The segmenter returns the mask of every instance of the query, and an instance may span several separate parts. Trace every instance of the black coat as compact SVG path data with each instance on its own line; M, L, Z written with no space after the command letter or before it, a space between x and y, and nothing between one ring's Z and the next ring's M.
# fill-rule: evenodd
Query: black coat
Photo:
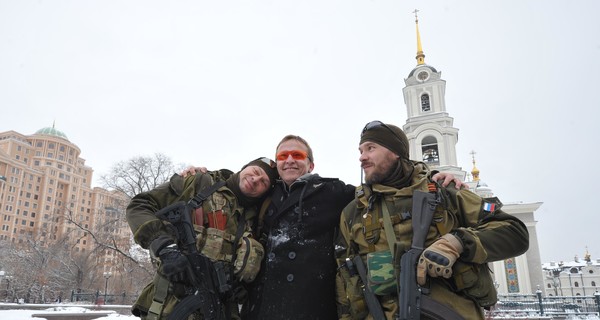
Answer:
M334 235L338 227L341 211L354 197L355 187L336 179L322 178L315 174L309 174L299 178L289 188L281 181L276 185L271 197L271 202L265 215L261 241L265 247L265 255L259 275L249 288L249 298L242 311L242 318L259 320L272 319L337 319L335 296L335 284L336 264L334 254Z

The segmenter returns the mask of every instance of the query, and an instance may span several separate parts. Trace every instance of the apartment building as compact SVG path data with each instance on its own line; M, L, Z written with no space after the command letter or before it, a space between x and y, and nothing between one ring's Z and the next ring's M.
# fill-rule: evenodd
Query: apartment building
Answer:
M68 242L76 252L88 252L96 248L95 239L91 236L90 231L103 237L111 237L126 252L130 243L130 231L123 218L127 197L117 192L91 187L93 169L85 164L85 160L80 157L81 151L79 147L69 141L66 135L53 126L41 129L31 135L26 135L13 131L0 132L0 242L9 241L18 247L23 246L25 241L36 241L41 247L60 240ZM100 273L112 271L117 263L111 250L105 250L105 256L99 259Z

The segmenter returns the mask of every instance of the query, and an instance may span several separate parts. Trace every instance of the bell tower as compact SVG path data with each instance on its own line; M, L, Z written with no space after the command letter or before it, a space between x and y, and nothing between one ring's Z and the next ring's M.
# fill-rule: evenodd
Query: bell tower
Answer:
M431 169L452 173L464 181L467 173L457 166L456 145L458 141L458 129L453 126L453 118L446 112L445 94L446 82L441 77L441 73L432 66L426 64L421 41L418 22L418 10L414 10L417 41L417 64L405 80L405 86L403 90L404 101L407 108L407 120L403 129L408 138L410 147L410 159L419 160L428 164Z

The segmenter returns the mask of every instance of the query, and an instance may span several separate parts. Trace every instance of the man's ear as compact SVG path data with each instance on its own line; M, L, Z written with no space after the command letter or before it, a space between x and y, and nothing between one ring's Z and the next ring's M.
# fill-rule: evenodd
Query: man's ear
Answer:
M309 171L309 173L313 171L314 167L314 163L312 161L309 166L308 173Z

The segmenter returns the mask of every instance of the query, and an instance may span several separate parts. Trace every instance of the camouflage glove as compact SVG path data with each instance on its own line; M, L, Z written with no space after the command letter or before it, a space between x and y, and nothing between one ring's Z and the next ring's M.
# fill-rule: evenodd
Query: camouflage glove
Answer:
M445 234L424 250L419 260L417 268L417 282L421 285L425 285L427 274L432 277L439 277L450 278L452 275L452 267L462 252L463 251L463 247L459 239L455 236L451 234Z
M190 267L188 259L184 256L170 237L165 236L161 236L151 242L150 246L150 250L153 257L157 257L161 260L158 269L158 273L162 275L172 282L186 282L186 280L190 279L189 274Z

